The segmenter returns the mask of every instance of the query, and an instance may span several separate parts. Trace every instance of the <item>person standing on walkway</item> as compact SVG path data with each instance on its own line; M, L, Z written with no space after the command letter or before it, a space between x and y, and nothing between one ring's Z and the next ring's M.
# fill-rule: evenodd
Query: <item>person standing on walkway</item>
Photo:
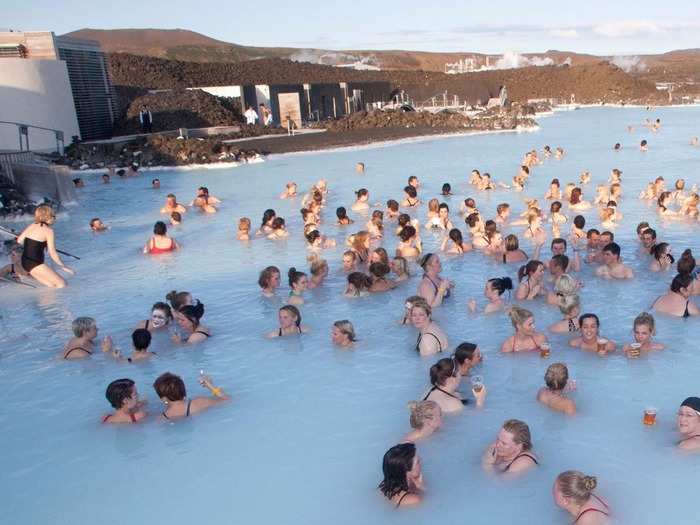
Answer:
M150 111L146 105L142 105L141 109L139 113L139 118L141 125L142 133L152 133L152 115Z
M247 106L247 108L244 114L244 116L246 119L246 123L249 125L255 125L259 118L257 113L251 106Z

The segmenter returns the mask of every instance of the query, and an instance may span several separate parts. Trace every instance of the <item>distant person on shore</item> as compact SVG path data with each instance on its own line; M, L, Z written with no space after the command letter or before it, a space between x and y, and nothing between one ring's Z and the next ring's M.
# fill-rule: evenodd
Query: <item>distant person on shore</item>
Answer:
M267 107L263 102L259 106L260 113L262 120L263 125L267 127L272 125L273 121L273 117L271 109Z
M257 113L251 106L247 106L244 116L246 119L246 124L251 125L255 125L259 118Z
M146 105L142 105L141 109L139 113L139 119L142 129L142 133L152 133L152 124L153 120L152 115L150 111Z

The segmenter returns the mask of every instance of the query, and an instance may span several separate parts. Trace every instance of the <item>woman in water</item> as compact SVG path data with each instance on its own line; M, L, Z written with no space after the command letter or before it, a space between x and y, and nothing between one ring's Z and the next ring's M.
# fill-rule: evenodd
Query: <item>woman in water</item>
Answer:
M558 306L560 311L564 317L563 319L553 324L549 327L549 331L553 333L571 333L578 332L580 328L578 316L580 315L580 300L578 294L570 294L558 296Z
M461 411L465 405L469 403L468 399L463 399L461 394L457 390L460 383L461 379L457 365L454 359L450 358L443 358L431 367L429 372L431 385L432 385L423 398L423 402L429 400L437 403L443 413L453 413ZM486 395L486 387L482 385L479 391L473 390L473 394L476 400L476 406L480 408L484 403Z
M579 323L581 335L569 341L569 346L587 351L597 352L599 356L604 356L615 351L616 346L615 342L606 338L601 336L599 332L600 324L598 316L592 313L585 313L579 317Z
M250 241L250 235L251 223L250 219L246 217L239 218L238 226L237 239L243 241Z
M415 303L412 307L410 312L411 322L419 331L416 343L415 350L422 356L427 356L445 351L449 345L447 337L443 330L431 319L432 309L427 304Z
M440 407L435 401L412 401L407 404L410 412L410 425L413 430L403 437L401 443L414 443L418 441L426 439L442 426L442 411Z
M520 267L518 271L518 278L520 283L516 291L515 296L516 300L532 300L540 296L546 295L547 291L544 285L544 276L545 268L543 263L538 260L531 260L525 265Z
M370 258L369 260L370 264L375 263L380 263L384 264L389 265L389 258L388 253L383 247L378 247L373 250L370 254Z
M541 351L541 345L548 343L546 336L538 332L535 327L534 316L529 310L516 306L512 306L508 313L512 324L515 329L515 334L505 340L501 347L501 352L506 353L516 352Z
M675 260L671 252L671 245L665 242L661 242L653 245L650 251L652 258L649 269L654 272L662 272L667 271L672 268Z
M274 266L268 266L259 274L258 284L261 289L262 295L269 298L274 297L276 289L279 288L281 280L280 271L278 267Z
M369 289L372 285L372 278L361 272L353 272L347 275L347 283L346 288L343 294L346 297L351 298L364 297L369 294Z
M147 416L146 412L142 409L144 404L138 398L138 394L134 381L127 378L111 381L106 390L105 396L109 403L116 411L112 414L105 415L102 419L102 423L115 424L132 424L142 420Z
M278 314L279 324L279 328L267 334L267 338L273 338L294 335L300 335L309 332L307 328L301 324L302 320L300 311L294 305L285 305L279 309Z
M426 300L419 296L411 296L407 298L404 304L404 314L402 318L398 323L404 326L412 326L411 315L411 310L413 306L419 304L425 306L427 306Z
M351 207L352 210L357 212L360 211L364 211L369 209L369 202L368 204L369 197L369 193L367 189L362 188L355 192L356 196L356 200Z
M88 357L94 353L94 340L97 336L98 330L94 319L89 317L78 317L72 323L72 331L74 336L65 344L63 352L63 358L68 360L77 359ZM106 353L113 350L112 340L109 336L105 336L102 341L101 346L102 351Z
M453 357L456 364L458 374L462 377L469 376L471 369L478 365L484 360L480 350L476 344L464 342L456 347Z
M416 228L409 224L409 225L404 226L399 234L400 241L397 247L396 252L397 256L408 258L414 258L421 254L421 245L418 237Z
M501 259L503 264L523 262L528 260L527 254L519 248L519 241L517 236L513 234L510 234L505 237L503 245L504 249L501 253L494 253L494 256Z
M464 242L461 231L456 228L450 229L448 235L444 237L441 246L441 250L448 254L462 255L466 252L473 250L471 243ZM447 248L448 241L451 241L451 246Z
M46 264L44 252L48 250L49 255L59 269L68 274L73 275L75 271L64 265L56 250L54 230L50 227L55 223L55 212L49 205L39 205L34 212L34 223L25 228L17 238L17 243L23 246L21 261L21 267L32 277L44 286L55 288L62 288L66 286L65 280Z
M308 288L308 279L306 273L297 271L293 266L288 272L288 280L290 288L288 303L292 305L299 305L304 304L303 292Z
M486 450L482 458L482 467L488 472L501 474L512 477L525 473L539 464L536 456L532 451L531 433L527 424L521 420L512 419L505 421L496 439Z
M659 215L663 217L670 218L677 217L679 214L668 207L672 204L673 200L671 192L667 191L663 191L659 196L657 200L658 210Z
M397 283L402 282L410 278L410 274L408 268L408 264L407 259L401 256L395 256L390 262L390 267L392 271L396 276L394 280Z
M657 298L652 304L651 308L658 312L674 316L686 318L691 316L700 315L700 310L697 305L690 300L691 292L693 285L693 277L688 274L682 274L680 273L676 275L671 283L669 291Z
M451 288L454 286L448 279L444 279L439 275L442 269L441 263L439 257L435 254L431 253L427 253L420 259L419 264L424 271L424 275L418 288L417 294L424 298L431 307L435 307L440 306L445 298L449 297Z
M341 226L351 225L355 222L347 216L347 212L346 208L341 206L336 209L336 214L337 220L336 225Z
M370 263L369 269L369 273L372 280L372 284L369 289L370 292L382 292L390 290L396 287L396 283L386 277L391 271L389 265L379 262Z
M178 376L169 372L166 372L158 377L153 384L155 392L165 406L165 410L162 413L162 417L167 420L185 418L203 411L222 402L231 399L218 387L214 386L209 377L205 376L200 377L199 384L206 388L212 393L213 397L196 397L188 400L184 381Z
M575 383L570 385L569 378L568 369L564 363L554 363L548 367L544 377L546 387L541 388L538 392L537 397L538 401L550 409L557 412L561 412L567 415L576 415L576 406L574 401L566 396L565 393L575 387Z
M194 299L191 293L186 291L178 292L174 290L166 294L166 299L170 304L171 308L171 312L174 318L177 319L182 315L179 312L180 308L185 306L194 304Z
M175 240L167 235L167 227L165 223L161 221L157 221L153 228L153 237L144 245L143 252L145 254L161 254L170 252L181 248Z
M506 304L502 297L503 293L507 290L513 290L513 285L512 281L508 276L504 277L490 279L485 283L484 294L488 301L483 313L488 314L504 309ZM474 314L477 310L477 304L475 299L471 299L468 303L469 310Z
M610 508L603 500L593 493L597 485L596 477L585 475L578 471L571 470L560 473L555 480L553 488L553 497L556 505L565 510L574 518L573 525L605 525L609 522Z
M156 331L168 327L170 323L173 319L173 315L170 306L162 302L156 302L152 307L150 318L139 322L136 327L138 329L145 329L149 331Z
M262 219L261 226L256 235L267 235L272 233L272 224L276 217L275 210L271 209L267 209L264 213Z
M333 344L342 348L351 348L356 341L356 337L353 325L349 320L340 320L334 322L331 331L331 340Z
M404 198L401 203L401 206L406 207L415 207L420 204L420 200L418 199L417 192L416 188L410 185L409 185L404 188Z
M280 194L279 199L288 199L293 198L297 196L297 184L294 182L288 182L286 185L285 190Z
M545 195L545 200L561 200L561 191L560 184L559 180L556 178L551 181L548 191Z
M591 206L590 202L583 200L583 196L582 191L579 187L575 187L572 191L569 201L569 208L573 210L588 210Z
M422 501L422 495L424 488L423 478L421 468L421 462L413 443L402 443L391 448L384 454L382 467L384 479L379 485L379 491L396 507L416 505Z
M268 239L273 240L278 240L285 239L289 236L289 232L287 231L285 222L284 218L280 217L275 217L272 223L270 232L267 236Z
M342 258L342 271L346 273L350 273L356 270L357 256L352 250L348 250L343 253Z
M178 317L176 317L179 327L185 331L185 335L176 333L172 335L172 340L177 344L194 344L207 340L211 335L210 330L199 322L204 314L204 305L198 301L194 305L187 305L180 308Z
M539 209L532 209L527 217L528 227L524 232L524 237L531 239L537 244L543 244L547 236L546 232L542 226L542 218L540 214L541 213Z
M311 278L307 282L307 289L312 289L320 287L323 283L326 276L328 275L329 271L328 263L325 259L321 259L317 254L313 253L306 259L310 262L310 270Z
M364 264L368 264L370 243L370 234L366 231L360 231L355 234L350 236L347 241L351 249L356 255L358 262Z
M634 343L623 345L623 351L627 357L635 358L640 356L641 352L645 352L659 350L663 350L665 345L652 341L652 338L655 334L655 321L653 316L647 312L643 312L634 319L633 326Z
M682 402L677 414L677 426L682 438L677 445L680 450L696 452L700 450L700 398L696 397L688 397Z

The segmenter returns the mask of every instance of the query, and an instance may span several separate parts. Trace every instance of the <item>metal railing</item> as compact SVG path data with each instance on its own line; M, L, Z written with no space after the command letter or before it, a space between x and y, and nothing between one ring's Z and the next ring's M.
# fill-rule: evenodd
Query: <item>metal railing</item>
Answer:
M0 172L7 180L13 184L15 183L15 179L13 169L13 164L22 163L32 163L37 162L33 152L23 151L25 152L0 152Z
M65 146L64 131L60 130L11 121L0 121L0 124L13 125L17 127L19 140L19 151L30 151L29 138L29 128L52 132L54 133L56 141L56 152L61 155Z

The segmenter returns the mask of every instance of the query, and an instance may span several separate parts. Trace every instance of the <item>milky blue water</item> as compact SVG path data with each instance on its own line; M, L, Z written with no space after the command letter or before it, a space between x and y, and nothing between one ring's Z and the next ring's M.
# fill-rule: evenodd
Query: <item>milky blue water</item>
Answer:
M400 199L409 174L421 178L423 202L439 194L443 181L453 184L452 219L465 230L457 211L464 196L473 196L487 217L505 200L519 213L525 196L542 197L551 178L576 182L583 169L593 173L584 195L592 199L595 185L607 180L612 167L623 169L622 223L615 232L625 260L638 274L633 282L602 282L584 267L583 309L600 315L603 334L619 343L631 340L632 319L665 290L672 276L648 273L648 259L638 254L634 229L638 221L648 219L678 255L687 245L698 250L698 223L663 222L637 195L647 181L663 174L670 185L678 176L699 183L700 150L687 144L699 131L700 108L658 110L597 108L561 113L542 120L539 132L435 139L368 149L275 157L265 163L224 170L163 171L102 186L95 176L56 225L60 248L83 256L81 261L68 261L78 271L64 290L30 289L14 285L0 286L0 393L2 522L19 524L214 523L492 523L568 523L572 520L552 502L551 485L558 472L574 468L599 477L599 493L609 501L620 524L694 523L697 512L695 497L700 456L681 456L676 452L675 411L684 397L700 394L698 321L658 317L658 340L669 345L665 351L632 362L618 354L604 359L567 348L567 336L553 336L552 357L500 355L498 348L513 331L504 314L468 315L465 302L474 296L483 304L483 280L517 271L472 253L460 258L443 258L443 275L457 282L455 293L433 316L448 334L451 349L464 340L478 343L486 357L480 371L490 392L485 409L446 417L444 428L418 447L423 463L427 498L419 508L396 511L377 493L383 453L409 431L407 401L421 398L428 384L427 370L438 358L419 358L414 352L415 329L398 325L406 296L415 294L420 272L391 293L350 301L341 297L345 279L338 266L346 234L363 228L364 218L345 230L334 226L334 208L352 205L354 189L368 187L372 202ZM268 265L308 269L301 231L300 202L276 199L287 181L296 181L302 191L322 176L331 189L321 231L339 241L339 246L324 253L332 270L323 288L307 293L301 314L311 333L300 338L265 340L262 334L276 328L279 300L261 299L256 282L259 270ZM152 347L160 356L145 364L116 363L101 355L76 363L58 359L74 317L88 315L126 351L132 329L170 289L190 291L207 306L203 323L211 328L213 337L197 347L174 348L159 334ZM182 375L192 396L204 393L196 381L202 368L233 397L230 403L173 425L156 420L161 408L151 385L160 372L170 371ZM504 482L482 473L480 456L509 417L528 421L541 466L520 480ZM187 203L201 184L224 201L218 214L209 217L188 211L183 224L170 232L184 248L173 256L147 257L140 253L169 191ZM547 145L564 147L567 156L535 168L525 192L477 194L466 184L471 168L490 172L495 180L510 181L525 151ZM134 378L153 415L144 425L116 427L98 424L109 407L103 395L108 382L120 377ZM578 416L569 418L545 410L534 401L548 363L564 360L578 383ZM248 215L256 226L268 206L287 219L291 238L281 243L259 238L246 245L235 240L236 219ZM330 345L331 322L346 317L354 323L360 340L354 351L340 351ZM560 318L556 308L530 303L540 330ZM650 428L639 423L647 404L659 407L659 424ZM93 235L87 224L96 215L113 228L105 234ZM652 135L640 126L644 118L662 118L663 131ZM424 244L432 252L440 237L426 232ZM393 254L397 238L389 234L383 244ZM162 180L161 190L149 189L152 174ZM364 176L353 172L357 161L367 164ZM645 137L650 151L641 154L636 146ZM590 211L587 227L599 224L596 212Z

